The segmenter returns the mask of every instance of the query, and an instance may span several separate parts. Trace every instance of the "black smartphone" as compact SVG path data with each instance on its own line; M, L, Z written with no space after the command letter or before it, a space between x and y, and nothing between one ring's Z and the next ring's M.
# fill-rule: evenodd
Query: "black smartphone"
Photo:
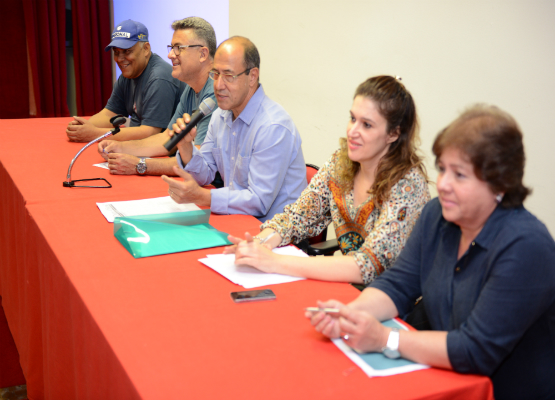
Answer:
M272 290L268 289L261 290L257 290L236 292L231 292L231 297L235 303L243 302L257 301L270 300L275 300L276 297Z

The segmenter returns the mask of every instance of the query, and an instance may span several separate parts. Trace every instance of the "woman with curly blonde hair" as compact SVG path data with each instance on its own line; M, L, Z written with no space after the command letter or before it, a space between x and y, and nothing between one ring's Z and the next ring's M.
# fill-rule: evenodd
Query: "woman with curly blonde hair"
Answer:
M413 99L399 79L389 76L377 76L364 81L356 90L345 137L340 140L341 146L318 172L296 202L286 207L284 211L262 225L260 234L254 237L246 232L245 239L229 237L234 244L224 251L236 254L236 263L250 265L263 271L324 280L368 284L395 262L424 206L430 200L425 169L417 153L418 127L416 110ZM274 247L298 242L321 233L333 221L343 257L306 258L278 255L270 251Z

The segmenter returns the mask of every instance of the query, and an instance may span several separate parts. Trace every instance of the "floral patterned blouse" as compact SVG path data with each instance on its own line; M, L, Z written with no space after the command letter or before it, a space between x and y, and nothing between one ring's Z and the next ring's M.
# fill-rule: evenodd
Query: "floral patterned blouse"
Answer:
M333 221L338 242L343 255L352 255L360 269L363 282L368 284L384 271L392 266L403 248L424 205L430 200L430 196L426 179L416 167L412 169L392 187L390 196L381 209L375 206L372 195L357 207L354 207L354 191L344 193L341 189L335 171L335 166L339 156L339 149L324 165L313 178L296 202L285 207L284 212L276 215L270 220L261 225L261 229L270 228L278 232L282 238L281 246L318 235Z

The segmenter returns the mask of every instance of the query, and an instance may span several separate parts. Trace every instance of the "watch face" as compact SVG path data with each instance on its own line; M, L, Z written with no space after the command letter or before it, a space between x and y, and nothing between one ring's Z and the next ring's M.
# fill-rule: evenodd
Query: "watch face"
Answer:
M400 358L400 352L398 351L399 345L399 328L393 328L389 334L388 340L386 346L382 350L383 354L387 357L393 359Z
M146 164L144 160L141 160L138 165L137 163L136 169L138 174L143 174L146 172L147 168Z

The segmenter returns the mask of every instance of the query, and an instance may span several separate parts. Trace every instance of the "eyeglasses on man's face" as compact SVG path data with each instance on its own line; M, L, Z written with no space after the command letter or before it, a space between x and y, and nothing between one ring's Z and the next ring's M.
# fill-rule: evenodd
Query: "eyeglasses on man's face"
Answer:
M181 51L181 49L196 47L203 47L203 45L169 45L167 46L168 50L168 54L169 53L173 50L175 55L178 56L180 55Z
M221 77L227 83L233 83L237 77L241 75L246 73L248 76L248 74L252 68L249 68L244 71L240 73L235 75L229 74L223 74L218 71L214 70L209 71L209 76L212 80L216 81L217 80Z

